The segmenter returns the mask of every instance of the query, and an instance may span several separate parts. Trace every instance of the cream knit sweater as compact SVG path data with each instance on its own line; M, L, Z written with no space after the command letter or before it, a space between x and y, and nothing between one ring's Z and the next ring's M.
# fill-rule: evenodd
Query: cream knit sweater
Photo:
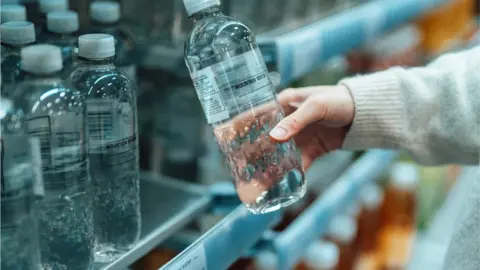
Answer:
M343 145L344 149L353 150L372 148L405 149L422 164L433 165L452 163L468 165L478 165L480 161L480 46L460 53L445 55L426 67L409 69L395 68L368 76L360 76L344 80L340 83L348 87L355 101L355 116L353 124ZM476 174L464 197L444 264L445 270L480 270L480 175Z

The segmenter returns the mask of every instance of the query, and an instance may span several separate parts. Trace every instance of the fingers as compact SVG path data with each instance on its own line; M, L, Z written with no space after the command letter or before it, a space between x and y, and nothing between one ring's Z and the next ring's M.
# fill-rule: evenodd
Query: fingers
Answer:
M277 125L270 133L270 137L275 141L280 142L285 142L291 139L302 131L306 127L312 123L319 121L322 121L325 116L326 109L326 105L319 102L314 98L310 98L303 102L300 106L296 111L286 117L281 121Z

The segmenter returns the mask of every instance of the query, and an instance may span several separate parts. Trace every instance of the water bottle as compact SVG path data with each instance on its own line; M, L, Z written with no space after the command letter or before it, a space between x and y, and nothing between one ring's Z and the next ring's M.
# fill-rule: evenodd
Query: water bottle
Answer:
M51 12L63 11L67 11L69 8L69 0L39 0L39 4L40 14L38 20L38 22L34 21L35 23L37 36L39 41L44 41L44 33L48 31L47 28L47 14Z
M95 233L97 246L96 255L96 262L109 262L131 248L139 240L141 222L140 218L139 165L136 96L134 84L129 80L125 74L117 70L113 63L115 54L115 40L111 35L103 34L88 34L79 37L79 65L71 76L72 84L85 95L86 107L87 134L89 149L90 171L93 187L93 194Z
M299 152L294 142L278 143L271 141L268 133L284 116L281 106L276 101L275 88L269 75L261 53L249 28L240 22L220 13L220 0L184 0L187 11L195 26L185 46L185 60L208 122L212 126L217 142L229 165L239 197L252 213L267 213L289 205L300 199L307 192Z
M14 109L12 101L2 97L0 101L0 133L1 189L1 269L8 270L24 269L29 270L40 270L40 262L34 188L37 169L41 165L34 159L39 157L39 140L35 138L30 138L25 134L24 111Z
M2 4L0 9L1 15L1 21L2 23L10 21L26 21L27 16L26 15L26 10L25 6L16 4L12 4L6 5Z
M1 64L2 86L1 92L3 97L9 97L14 90L17 84L21 81L20 54L21 49L36 42L34 25L30 22L22 21L12 21L4 23L0 26L1 54Z
M88 175L86 136L84 126L85 122L84 118L85 104L80 94L63 83L60 76L62 69L62 60L60 48L50 45L34 45L21 50L22 69L26 78L13 94L13 99L26 114L26 118L28 135L40 139L41 160L44 184L44 198L38 202L38 217L40 237L39 241L43 269L60 269L79 270L92 269L94 244L91 190Z
M115 66L127 75L130 80L135 83L136 79L136 67L133 60L133 41L120 29L119 24L121 15L120 4L112 1L96 1L91 3L90 9L90 13L92 20L92 31L95 33L102 33L112 35L115 39L116 43L115 48Z
M63 64L63 77L68 78L74 67L76 62L76 33L79 29L79 23L78 14L73 11L60 11L58 12L52 12L47 14L47 25L48 33L45 33L46 43L58 46L62 50Z

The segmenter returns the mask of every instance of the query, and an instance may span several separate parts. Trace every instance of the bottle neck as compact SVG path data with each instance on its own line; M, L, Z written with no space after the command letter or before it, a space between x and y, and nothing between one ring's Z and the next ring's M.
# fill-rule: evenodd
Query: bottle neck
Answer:
M23 70L22 71L24 78L22 78L26 81L43 80L50 80L54 81L56 80L61 81L61 70L56 72L46 74L42 74L34 73Z
M114 57L110 57L96 60L84 58L85 57L78 57L78 58L80 65L85 66L98 67L100 66L105 67L109 67L114 68Z
M202 10L191 15L190 18L194 23L200 22L212 17L214 17L222 15L222 13L220 9L221 7L220 5L216 5Z
M1 43L1 46L4 48L5 52L6 53L11 54L20 55L21 49L30 45L34 43L27 44L15 45L14 45L3 43Z

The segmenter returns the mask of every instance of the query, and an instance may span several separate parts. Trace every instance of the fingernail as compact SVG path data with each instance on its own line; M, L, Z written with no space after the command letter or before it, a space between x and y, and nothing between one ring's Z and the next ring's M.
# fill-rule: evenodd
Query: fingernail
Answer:
M276 139L283 139L285 138L287 134L287 130L281 127L276 127L270 132L270 136L271 136Z

